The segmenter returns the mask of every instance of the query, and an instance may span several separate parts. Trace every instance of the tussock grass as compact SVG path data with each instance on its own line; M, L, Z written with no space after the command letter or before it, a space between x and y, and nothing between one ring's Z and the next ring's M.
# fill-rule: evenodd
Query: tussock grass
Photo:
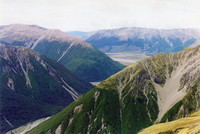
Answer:
M200 133L200 110L190 115L189 117L183 118L173 121L165 123L161 123L156 125L154 125L145 129L138 134L153 134L168 133L166 132L170 133L187 134L196 134Z

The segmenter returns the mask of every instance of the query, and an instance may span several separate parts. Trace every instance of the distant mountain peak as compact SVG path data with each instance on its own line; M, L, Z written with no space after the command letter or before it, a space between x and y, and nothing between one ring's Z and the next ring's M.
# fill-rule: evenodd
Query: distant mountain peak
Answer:
M89 44L81 40L76 37L72 36L61 31L56 29L51 29L46 31L45 32L43 38L44 39L45 39L51 42L52 41L58 41L72 43L74 45L80 45L84 47L88 47L92 48L92 45Z
M189 28L185 29L179 28L181 29L155 29L149 28L129 27L126 27L122 28L104 30L100 30L98 31L94 34L89 37L86 41L90 43L99 49L104 52L131 52L133 53L138 51L149 54L155 54L161 52L176 52L195 44L199 43L200 39L200 29L195 29Z
M50 41L57 41L71 43L74 45L80 45L84 47L92 47L91 45L77 38L63 32L59 30L55 29L48 29L35 25L16 24L10 24L12 25L1 26L0 31L0 39L4 40L8 42L14 42L25 41L27 42L25 45L26 46L32 48L34 48L37 43L42 40ZM29 43L28 43L27 41L29 41Z

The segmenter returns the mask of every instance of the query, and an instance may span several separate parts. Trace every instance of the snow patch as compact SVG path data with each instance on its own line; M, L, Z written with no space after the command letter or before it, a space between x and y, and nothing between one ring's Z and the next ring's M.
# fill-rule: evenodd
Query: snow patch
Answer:
M73 118L70 118L69 121L68 126L70 126L72 124Z
M14 83L12 79L10 78L8 78L7 86L13 90L15 90L14 85Z
M64 56L68 51L74 44L72 42L69 47L64 51L63 52L62 56L56 61L59 62Z
M74 108L74 114L76 114L80 112L82 110L83 104L81 104L77 106Z
M11 127L15 127L5 118L7 117L3 116L4 119Z
M61 78L62 82L66 85L62 85L63 87L64 88L68 91L74 100L76 100L80 95L70 86L62 79L64 78Z
M61 134L61 123L57 128L55 132L55 134Z
M95 102L96 102L100 94L100 92L98 91L96 91L93 96L95 98Z
M47 66L43 60L41 60L40 63L46 70L47 68ZM39 60L38 59L38 61L39 61Z
M102 82L90 82L92 85L97 86Z
M24 70L23 66L20 60L19 59L19 63L22 70L25 76L26 80L26 85L30 87L31 88L32 88L31 84L28 73L28 69L27 68L25 72L25 68Z
M152 121L151 115L149 111L148 105L149 103L149 99L147 95L149 94L145 92L147 92L146 87L144 91L144 96L145 96L147 100L146 105L147 114L148 114L150 121Z
M16 70L13 68L12 67L13 72L17 74Z
M63 85L62 86L63 88L67 90L70 95L71 95L74 100L76 100L78 97L71 91L66 87Z

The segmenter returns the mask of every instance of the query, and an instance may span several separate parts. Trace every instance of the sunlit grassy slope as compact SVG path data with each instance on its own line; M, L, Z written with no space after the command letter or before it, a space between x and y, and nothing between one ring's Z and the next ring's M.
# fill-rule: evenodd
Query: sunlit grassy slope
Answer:
M199 134L200 132L200 110L190 115L189 117L183 118L173 121L165 123L161 123L156 125L154 125L145 129L138 134L171 134L175 133L180 134Z

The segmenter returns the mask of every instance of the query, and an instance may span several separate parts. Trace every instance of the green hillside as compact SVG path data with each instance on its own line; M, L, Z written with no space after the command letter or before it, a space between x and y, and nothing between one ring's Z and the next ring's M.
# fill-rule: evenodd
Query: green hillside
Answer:
M94 133L101 134L99 133L126 134L133 134L137 133L141 130L156 123L170 121L188 116L192 112L197 111L200 107L200 90L200 76L199 74L200 68L199 64L200 60L200 46L195 48L184 50L180 53L164 54L160 54L147 58L128 67L104 81L100 85L84 95L67 107L62 111L43 123L34 128L26 134L40 134L48 132L49 133L70 134L79 133L84 134L89 133L93 134Z

